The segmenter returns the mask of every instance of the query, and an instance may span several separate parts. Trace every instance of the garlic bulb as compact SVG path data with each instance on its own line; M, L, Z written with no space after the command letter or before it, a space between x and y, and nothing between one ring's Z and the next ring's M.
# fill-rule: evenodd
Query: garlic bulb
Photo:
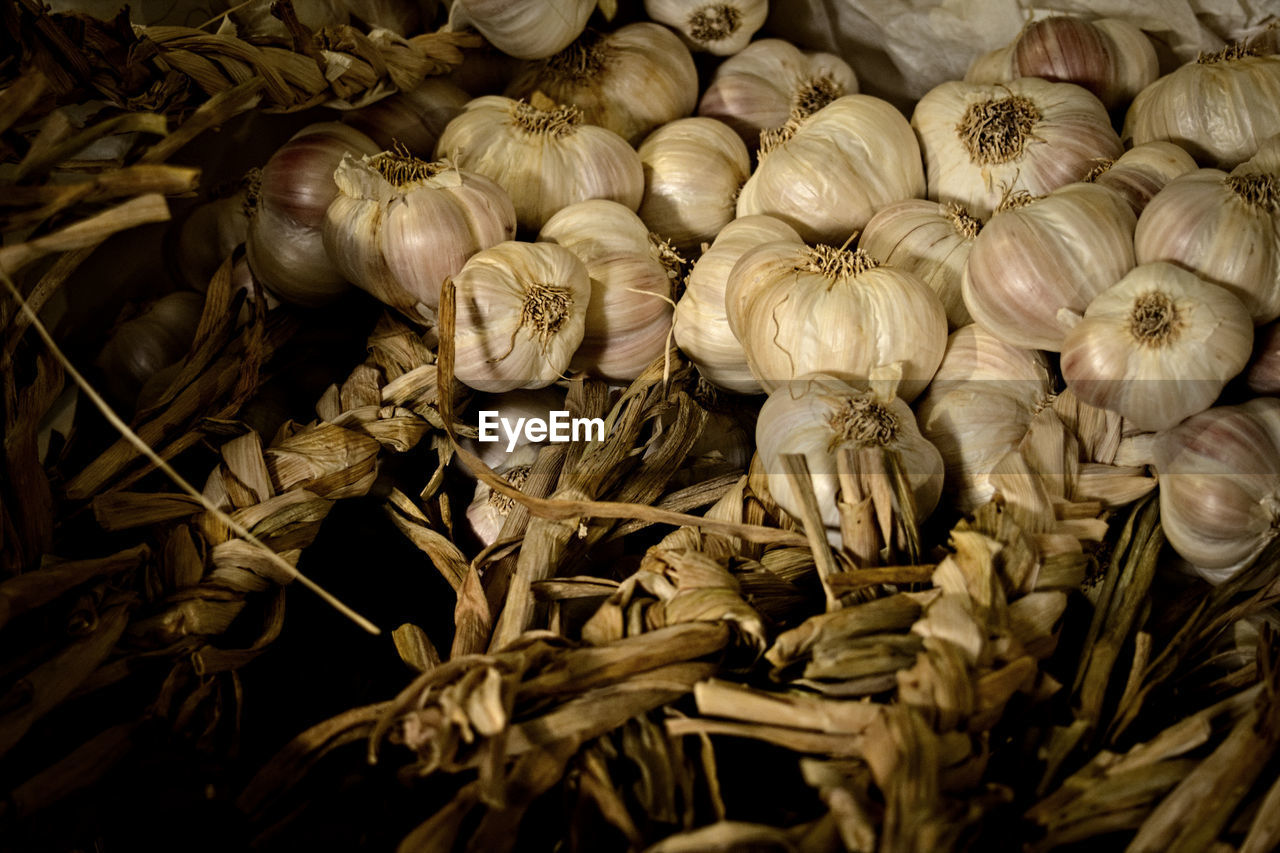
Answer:
M472 500L464 513L472 531L483 547L487 547L496 542L507 517L515 505L515 499L494 491L484 481L477 481ZM521 445L494 471L516 489L523 488L538 454L538 448L533 445Z
M338 123L319 123L302 129L272 155L262 170L256 204L251 215L245 246L254 275L284 301L312 306L332 300L349 286L324 249L321 228L326 210L339 191L332 175L345 154L374 154L379 150L374 142L355 129Z
M1053 390L1052 375L1042 353L1010 346L975 324L954 331L948 340L946 352L930 386L916 407L921 434L939 449L946 466L946 489L958 511L968 513L989 501L996 491L988 478L998 462L1021 443L1036 412L1049 402Z
M842 244L854 232L863 228L877 209L900 200L922 196L926 185L916 138L900 112L886 101L866 95L846 95L806 118L788 123L786 127L762 140L759 166L744 185L738 199L737 215L765 214L781 219L796 229L806 241Z
M1017 78L1012 69L1012 55L1013 45L1012 43L979 55L972 63L962 80L967 83L985 85L1005 83Z
M645 174L645 192L638 213L650 230L662 234L681 251L696 251L702 243L711 241L734 218L739 190L751 173L750 156L745 146L733 131L722 123L711 119L694 117L674 121L657 129L646 138L638 150Z
M544 388L562 376L583 336L587 308L591 295L591 283L581 262L566 248L546 243L533 244L508 241L475 254L453 279L456 288L455 375L459 381L477 390L499 393L520 388Z
M771 495L792 517L801 517L801 500L793 479L782 466L782 455L803 453L830 541L838 545L840 520L837 502L839 488L837 457L844 448L882 447L898 453L921 519L935 510L942 490L944 476L943 461L938 449L921 436L910 408L900 398L883 399L872 392L822 376L810 376L772 393L761 408L756 427L757 446Z
M1194 274L1166 262L1140 265L1092 300L1081 321L1067 333L1062 347L1061 370L1069 388L1084 402L1120 414L1144 430L1166 429L1211 406L1227 382L1241 371L1249 359L1253 337L1252 320L1243 305L1230 292L1202 280Z
M749 45L739 53L720 64L698 105L698 114L720 120L735 130L752 151L758 146L761 132L781 127L791 118L804 119L841 96L859 93L858 82L853 69L839 57L828 53L802 52L789 42L779 39L762 39Z
M709 2L705 0L644 0L645 13L655 21L672 27L692 51L724 56L736 54L747 46L755 32L763 26L768 15L768 0L727 0L723 2Z
M567 48L542 62L530 64L514 78L504 94L514 98L531 98L536 91L559 103L579 107L585 122L612 130L634 146L659 125L692 114L698 95L697 72L689 51L674 33L655 23L643 22L626 25L610 33L588 32Z
M882 208L871 219L860 236L858 246L889 266L906 270L920 277L939 297L945 309L949 326L955 329L973 322L963 302L962 279L969 253L983 223L958 204L913 199L895 203Z
M900 376L897 394L909 402L921 393L937 369L946 344L946 314L936 294L914 274L885 266L864 251L784 241L765 244L744 254L730 273L724 301L730 326L744 348L751 371L766 391L772 392L806 373L823 373L854 384Z
M546 109L500 96L486 96L473 100L446 128L437 146L437 156L450 158L462 168L486 176L506 190L513 202L520 227L536 232L556 212L573 203L595 198L611 199L635 211L643 198L644 173L638 154L615 132L585 123L581 112L573 106L550 106Z
M371 157L345 157L333 175L340 191L326 213L323 229L324 245L342 275L389 306L425 317L434 316L444 279L458 272L469 257L479 251L515 237L515 211L506 192L489 178L457 168L443 160L429 163L401 152L385 151Z
M583 340L572 360L573 369L617 381L632 381L655 359L665 354L671 327L673 280L678 277L681 259L662 239L652 234L636 214L614 201L592 200L568 206L549 219L537 239L565 247L583 262L590 279L590 298Z
M1280 176L1280 132L1263 141L1254 156L1236 170L1243 172L1264 172ZM1280 25L1274 28L1276 32L1280 34Z
M1022 191L1041 196L1087 175L1099 158L1118 158L1122 150L1104 105L1093 95L1075 84L1050 82L1036 78L1022 78L1000 85L980 85L952 81L935 87L918 101L910 123L918 135L928 177L928 198L962 204L975 216L988 217L1007 194Z
M1010 80L1020 77L1036 77L1051 81L1076 83L1094 93L1108 109L1126 104L1159 76L1159 63L1153 44L1141 29L1126 21L1112 18L1092 21L1063 16L1053 16L1029 23L1011 46L1009 60Z
M179 227L175 247L177 273L188 287L202 292L206 290L211 279L226 258L247 239L252 198L256 197L259 174L251 173L233 194L211 200L193 209Z
M1136 96L1126 115L1122 134L1126 144L1137 145L1156 140L1170 140L1185 148L1202 164L1230 169L1251 157L1266 138L1280 131L1280 56L1260 56L1242 45L1231 45L1216 53L1206 54L1152 83Z
M472 97L458 86L438 77L428 77L413 90L394 94L362 109L350 111L343 116L343 122L364 133L383 150L402 148L416 156L429 157L434 150L437 141L444 128L465 106Z
M1229 175L1217 169L1201 169L1172 180L1149 203L1138 222L1134 240L1138 262L1170 261L1191 270L1208 281L1226 288L1242 301L1258 325L1280 317L1280 175L1245 171L1242 167Z
M1280 529L1280 398L1260 397L1238 406L1215 407L1196 415L1158 437L1155 449L1163 530L1171 546L1190 563L1204 569L1240 568L1253 559ZM1219 582L1234 572L1221 572L1215 576Z
M1103 160L1083 179L1087 182L1095 183L1122 194L1139 217L1151 199L1172 179L1196 170L1196 163L1185 150L1170 142L1156 141L1134 147L1115 160Z
M467 409L476 415L467 422L480 429L479 412L495 411L512 426L521 419L535 418L550 421L551 412L566 410L565 393L556 386L527 390L521 389L493 395L483 394L475 395ZM496 470L502 470L518 463L516 455L528 448L535 450L546 441L531 441L525 431L510 427L514 434L505 430L500 422L489 435L497 439L481 441L476 438L462 437L459 443L480 458L485 465ZM470 472L459 461L458 466L463 475L470 477Z
M1246 386L1255 393L1262 395L1280 395L1280 322L1273 322L1256 331L1254 350L1251 361L1244 375Z
M1011 346L1059 351L1067 328L1083 313L1095 296L1134 267L1133 235L1136 219L1128 203L1117 194L1094 184L1069 184L1044 197L1016 196L991 218L975 240L962 281L964 302L974 320Z
M115 327L96 360L96 365L102 372L108 394L117 402L132 409L141 389L152 376L181 360L188 352L197 329L204 305L203 294L181 291L164 295L152 303L136 316Z
M776 241L803 242L794 229L779 220L759 215L739 218L725 226L711 245L694 264L688 276L684 292L674 311L673 328L676 344L697 366L702 376L719 387L742 394L756 394L763 390L751 372L744 349L730 327L726 312L725 293L730 272L744 253L762 244Z
M469 26L474 28L503 53L524 59L542 59L563 49L582 33L598 0L453 0L449 14L449 29L458 30Z

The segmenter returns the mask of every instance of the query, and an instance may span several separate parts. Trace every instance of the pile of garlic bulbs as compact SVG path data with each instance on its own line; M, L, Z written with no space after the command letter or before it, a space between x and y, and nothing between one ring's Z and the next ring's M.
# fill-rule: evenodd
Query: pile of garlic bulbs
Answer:
M285 302L324 303L351 283L425 328L433 326L445 281L457 287L457 378L488 395L545 388L577 374L625 384L676 346L718 390L757 397L756 448L777 505L800 516L782 456L805 456L828 535L838 534L836 457L844 450L881 446L900 455L919 512L967 513L1000 491L991 473L1023 441L1035 415L1063 392L1124 419L1126 436L1154 432L1148 463L1158 475L1166 535L1181 557L1214 575L1247 564L1280 529L1280 404L1249 389L1280 389L1275 343L1254 358L1254 328L1280 318L1280 60L1264 43L1231 45L1163 74L1153 42L1131 21L1052 17L1029 26L1007 47L977 59L966 79L939 84L907 114L861 89L845 59L764 37L765 0L645 2L651 21L612 26L591 2L498 2L455 0L448 25L473 28L517 61L498 85L467 93L441 81L337 122L305 128L265 164L247 225L248 261L257 279Z

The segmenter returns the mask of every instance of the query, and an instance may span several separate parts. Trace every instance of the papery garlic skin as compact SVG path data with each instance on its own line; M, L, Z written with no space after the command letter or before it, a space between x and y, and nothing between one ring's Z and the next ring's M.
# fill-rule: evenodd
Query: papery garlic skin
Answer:
M1104 105L1088 91L1071 83L1053 83L1037 78L1019 78L1006 84L982 85L952 81L935 87L917 102L911 121L924 156L929 199L962 204L975 216L989 217L1007 195L1018 192L1043 195L1086 176L1100 158L1117 158L1123 152Z
M350 111L343 118L343 122L364 133L384 150L401 148L418 157L430 157L444 128L465 106L472 96L458 86L440 77L428 77L412 91L396 93L362 109Z
M771 393L808 373L824 373L845 382L858 383L900 377L897 395L910 402L924 390L939 364L946 344L946 315L938 296L914 274L885 266L862 250L851 251L826 245L812 247L792 242L768 243L744 254L730 272L724 301L730 326L742 345L752 372L765 390Z
M1117 281L1135 265L1133 239L1136 218L1128 203L1117 194L1094 184L1077 183L1065 186L1051 194L996 213L979 234L970 253L962 284L965 304L975 321L1013 347L1059 351L1066 331L1098 293Z
M571 251L552 244L508 241L475 254L452 280L456 287L455 374L459 381L480 391L499 393L520 388L543 388L557 380L567 368L583 336L592 286L584 266Z
M437 157L450 159L462 168L486 176L507 191L515 207L519 227L535 232L555 213L573 203L595 198L610 199L636 211L644 194L644 173L638 154L617 133L584 122L580 110L566 105L545 109L499 96L486 96L473 100L446 128L437 146Z
M757 215L738 218L724 227L710 246L694 264L688 276L684 293L674 309L673 328L676 345L697 365L701 375L716 386L741 394L756 394L764 390L751 372L744 349L730 327L725 307L725 292L730 272L743 254L763 244L778 241L803 242L794 229L777 219Z
M1138 262L1171 261L1194 272L1202 278L1227 289L1243 302L1257 325L1280 317L1280 175L1246 171L1243 166L1229 175L1217 169L1201 169L1174 179L1150 201L1138 221L1134 241Z
M872 217L859 237L858 246L890 266L908 271L920 277L941 299L951 330L973 323L963 300L962 285L963 273L974 242L983 225L982 220L969 214L961 205L914 199L895 203L882 208Z
M597 5L596 0L453 0L450 10L449 27L455 31L471 25L503 53L524 59L542 59L562 50L582 33L591 14Z
M1191 417L1173 429L1158 435L1155 463L1160 485L1161 524L1171 546L1191 564L1208 570L1240 566L1259 554L1280 528L1280 399L1262 396L1239 406L1216 407Z
M967 514L989 501L996 491L989 478L999 460L1017 447L1027 433L1034 415L1050 401L1054 383L1045 357L1037 351L1010 346L975 324L955 330L948 339L946 352L928 389L917 405L917 417L922 435L939 449L945 464L947 490L956 509Z
M566 49L540 63L531 64L515 76L504 93L511 98L531 98L536 91L560 104L573 105L582 111L584 122L612 130L632 145L636 145L655 128L693 112L698 96L697 72L688 49L673 32L658 24L642 22L625 25L610 33L588 32Z
M738 215L766 214L787 222L807 241L843 244L854 232L862 229L877 209L894 202L924 195L925 183L920 150L910 126L899 111L887 102L867 95L849 95L832 102L809 117L792 124L762 144L758 168L742 187L737 206Z
M1031 22L1011 45L1009 69L1013 80L1019 77L1036 77L1055 82L1069 82L1082 86L1094 94L1110 109L1126 104L1159 76L1159 63L1154 47L1142 30L1124 20L1114 18L1091 21L1065 16L1055 16Z
M1231 293L1167 262L1139 265L1092 301L1080 322L1065 335L1060 368L1069 388L1084 402L1120 414L1144 430L1165 430L1212 405L1225 385L1245 367L1252 349L1253 323L1246 309Z
M655 21L673 27L690 49L696 52L706 52L719 56L729 56L737 53L747 46L755 32L763 26L768 15L768 0L726 0L720 3L713 0L645 0L644 6L646 14Z
M471 502L464 513L473 533L485 548L496 542L507 517L515 505L515 499L494 491L484 481L477 481ZM498 465L494 466L495 472L518 490L524 486L538 454L538 447L534 445L521 445Z
M612 201L592 200L568 206L549 219L539 233L538 240L558 244L573 252L584 263L591 282L591 294L583 340L572 360L572 367L595 376L616 381L633 381L653 361L666 353L673 310L671 296L675 279L679 276L680 258L629 209Z
M515 237L516 214L508 194L489 178L457 168L445 160L430 163L389 150L369 158L345 157L333 175L340 191L326 212L323 235L327 251L344 277L385 303L412 315L431 317L438 306L443 281L460 270L467 259L479 251Z
M790 119L803 119L840 97L859 93L858 80L852 68L843 60L833 54L801 51L789 42L779 39L760 39L719 65L698 106L698 115L720 120L736 131L751 151L759 145L761 132L781 127Z
M1156 80L1136 96L1126 115L1122 135L1126 144L1137 145L1156 140L1172 141L1183 147L1201 164L1229 170L1253 156L1262 142L1280 131L1280 56L1258 56L1235 44L1213 54L1202 54L1196 62L1189 63Z
M760 411L756 427L757 450L766 475L771 495L792 517L801 518L803 504L794 479L783 468L782 455L803 453L826 531L833 544L839 544L840 517L837 502L839 492L838 455L845 449L880 447L897 452L920 518L926 517L936 508L944 484L943 460L938 450L921 435L910 408L899 398L883 399L872 392L825 377L805 377L770 394Z
M273 155L263 168L246 238L247 257L255 276L284 301L304 305L327 304L350 286L325 251L321 230L327 208L339 191L332 174L346 154L363 155L379 151L375 143L359 131L336 122L311 125L298 132Z
M724 124L712 119L693 117L677 120L662 126L646 137L638 151L645 173L645 192L638 213L650 230L662 235L681 251L694 253L702 243L711 241L735 217L738 192L751 173L750 155L739 137Z
M1197 169L1194 159L1181 148L1170 142L1156 141L1134 147L1113 161L1103 160L1083 179L1087 182L1095 183L1121 194L1139 216L1153 197L1172 180Z

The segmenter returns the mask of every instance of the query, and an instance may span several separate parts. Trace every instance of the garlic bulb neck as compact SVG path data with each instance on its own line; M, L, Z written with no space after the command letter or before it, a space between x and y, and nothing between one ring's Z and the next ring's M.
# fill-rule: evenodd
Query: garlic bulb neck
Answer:
M412 155L402 149L379 152L368 160L368 165L372 168L397 189L406 189L418 182L430 179L453 166L446 161L428 162Z
M550 284L532 282L526 288L521 310L521 325L529 328L544 346L558 333L566 320L570 316L573 303L572 295L569 289Z
M512 109L512 118L515 126L530 135L560 138L572 135L582 123L582 111L573 105L558 105L545 109L524 101L516 101Z
M832 413L828 421L832 434L828 449L833 453L840 447L851 445L858 448L888 446L897 438L900 427L899 419L884 405L868 396L846 398Z
M1226 185L1246 203L1269 213L1274 213L1280 210L1280 181L1274 175L1263 173L1248 173L1228 176L1225 180Z
M606 65L608 57L607 43L603 39L603 33L589 30L563 50L543 61L543 66L548 75L560 81L587 82L599 75Z
M983 220L971 214L964 206L954 202L950 202L943 206L944 212L958 235L967 239L973 239L977 237L983 226Z
M795 266L796 272L807 272L821 274L829 279L829 289L835 285L879 266L879 261L862 249L851 250L820 244L806 248L801 253L801 262Z
M829 72L807 77L798 84L792 100L791 115L796 118L803 118L811 115L848 92Z
M670 242L657 234L649 231L648 238L652 253L666 271L667 277L673 281L678 280L681 276L686 260Z
M803 117L793 113L783 125L774 128L770 128L760 131L758 157L761 162L771 152L791 139L800 127Z
M1237 42L1226 46L1219 51L1209 52L1200 52L1195 63L1202 65L1210 65L1233 61L1262 55L1258 50L1242 42Z
M711 43L725 40L734 35L742 25L743 16L738 8L728 4L721 3L704 6L691 13L688 20L689 28L689 36L697 41Z
M504 518L515 506L515 499L499 491L491 490L487 498L486 504ZM521 489L527 482L533 465L517 465L503 472L502 476L514 489Z
M1108 172L1117 160L1113 158L1098 158L1095 165L1081 178L1081 182L1086 183L1096 183L1100 177Z
M1139 344L1149 347L1159 347L1171 345L1177 341L1185 324L1176 304L1167 294L1159 291L1151 291L1136 297L1130 315L1129 332Z
M1029 98L1019 95L1011 95L1004 98L984 100L970 105L956 129L973 162L983 166L1007 163L1021 157L1028 142L1034 140L1034 130L1042 118L1042 113Z
M997 213L1006 212L1020 209L1046 197L1035 195L1025 190L1015 190L1004 195L1001 200L995 211Z

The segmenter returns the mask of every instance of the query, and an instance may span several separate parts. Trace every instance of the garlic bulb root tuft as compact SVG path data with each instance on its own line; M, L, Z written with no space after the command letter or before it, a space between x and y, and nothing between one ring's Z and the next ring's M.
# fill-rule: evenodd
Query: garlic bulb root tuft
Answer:
M832 412L828 422L832 430L829 451L834 453L842 446L864 447L875 446L888 446L894 441L900 428L900 421L891 410L869 395L845 398Z
M1135 300L1129 319L1129 331L1140 345L1151 347L1164 346L1175 342L1185 325L1175 302L1166 294L1157 289L1138 296Z
M982 165L1006 163L1021 157L1028 142L1033 141L1035 127L1043 118L1042 113L1028 97L1011 95L1004 98L980 101L970 105L956 129L973 162Z

